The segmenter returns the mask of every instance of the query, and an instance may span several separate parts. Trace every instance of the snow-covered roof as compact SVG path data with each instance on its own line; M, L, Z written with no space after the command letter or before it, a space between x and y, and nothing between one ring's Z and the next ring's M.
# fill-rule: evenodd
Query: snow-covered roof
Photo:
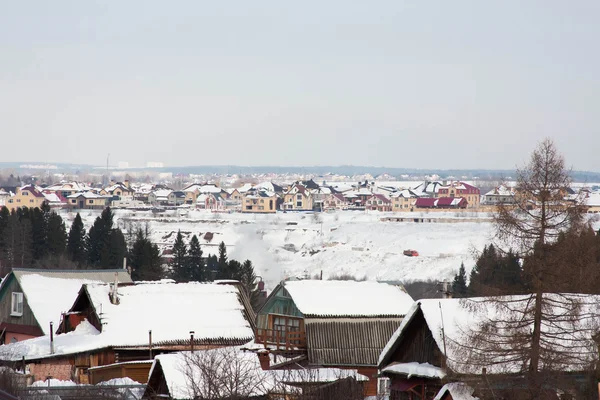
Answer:
M437 394L433 400L442 400L444 396L448 393L451 395L453 400L479 400L479 397L473 397L474 389L466 384L461 382L452 382L444 385Z
M245 376L237 383L241 384L238 389L246 396L258 396L265 395L276 386L275 374L270 371L263 371L256 353L250 352L243 352L237 347L231 347L204 351L200 353L181 352L157 355L150 371L149 376L154 374L158 364L162 371L171 397L177 399L194 399L194 387L204 388L208 385L206 374L203 374L198 365L203 358L212 359L214 367L219 370L214 372L223 375L230 375L236 372ZM188 378L193 376L193 382Z
M400 287L373 281L365 281L361 282L353 281L318 280L303 280L299 281L284 281L283 285L290 295L299 311L308 316L404 316L414 302L409 294Z
M592 207L592 206L596 207L600 206L600 193L596 192L593 192L588 195L585 199L585 203L588 207Z
M159 189L152 192L157 198L162 197L167 197L174 191L170 189Z
M506 196L506 197L515 195L515 193L513 189L504 185L501 185L489 191L484 195L487 196Z
M149 376L155 373L158 364L162 371L171 397L179 399L193 399L193 387L188 376L193 375L193 383L199 387L205 387L202 380L206 379L205 374L201 374L197 365L198 361L190 362L197 356L199 361L205 357L212 360L219 359L213 356L222 357L226 360L232 360L231 366L218 362L214 363L223 375L230 375L236 372L244 375L242 386L249 385L242 390L247 395L259 396L272 392L278 392L279 384L318 383L333 382L337 380L352 377L359 381L368 381L368 377L358 373L355 369L321 368L288 369L266 370L262 369L257 355L253 352L242 351L242 347L231 347L204 351L193 356L190 352L182 352L157 355L151 368Z
M50 334L49 325L51 321L57 329L61 317L61 313L69 310L73 304L82 285L90 283L99 283L114 282L116 272L120 282L132 282L126 270L96 270L84 271L36 270L16 269L12 271L21 287L28 304L44 334Z
M66 199L62 198L64 197L58 196L56 193L52 193L42 192L47 202L51 203L49 204L54 204L59 203L61 204L66 202Z
M72 199L80 197L84 197L86 199L104 199L112 197L109 195L102 195L95 193L91 191L86 191L88 192L80 192L72 194L67 197L68 199Z
M55 355L76 353L110 347L125 347L148 346L148 331L152 330L153 345L158 346L189 341L190 331L194 331L195 341L238 344L247 342L253 338L253 331L246 317L246 311L240 300L238 290L235 286L197 283L176 284L166 281L155 283L141 283L130 286L120 286L118 290L119 304L112 304L109 297L110 285L104 284L86 284L84 287L101 322L101 332L88 323L78 325L75 331L55 336ZM0 359L37 359L51 356L48 335L0 347Z
M91 187L84 183L74 181L72 182L62 182L55 184L49 186L45 188L45 190L56 191L87 191L91 189Z
M519 317L519 303L524 307L530 302L531 295L520 295L501 298L507 302L493 302L488 298L450 299L426 299L415 302L382 351L378 362L381 368L393 350L397 341L401 338L405 330L418 312L422 311L426 323L439 349L445 349L447 358L447 366L456 373L473 374L481 373L481 366L464 359L461 349L467 339L467 334L480 323L493 319L506 320ZM553 327L543 326L544 331L553 338L549 339L557 346L568 348L581 347L583 342L594 349L594 343L591 332L597 333L597 322L589 317L598 314L590 309L600 302L600 296L573 294L564 295L558 294L544 294L547 300L556 304L568 299L570 301L581 302L581 313L588 316L575 321L553 321ZM580 365L572 364L573 360L563 360L554 362L551 367L555 370L566 370L571 371L582 370L592 359L595 355L591 353L582 352L579 358ZM520 372L523 367L522 363L508 360L504 361L496 359L494 364L486 365L488 373L505 373ZM549 332L561 324L575 323L576 327L569 326L556 332ZM564 312L564 308L556 309L556 315ZM523 326L526 331L534 327Z

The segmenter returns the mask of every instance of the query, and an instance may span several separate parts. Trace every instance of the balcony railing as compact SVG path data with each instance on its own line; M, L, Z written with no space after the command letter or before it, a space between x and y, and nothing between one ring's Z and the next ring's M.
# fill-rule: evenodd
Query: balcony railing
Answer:
M306 349L306 336L304 331L301 331L296 328L289 328L285 330L263 329L258 329L256 337L257 342L266 346L272 347L276 347L277 350L289 350Z

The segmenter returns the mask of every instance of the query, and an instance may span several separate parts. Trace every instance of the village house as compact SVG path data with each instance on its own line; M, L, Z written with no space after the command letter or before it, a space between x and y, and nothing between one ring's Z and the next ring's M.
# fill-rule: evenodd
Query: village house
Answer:
M214 184L192 184L183 189L183 191L185 194L185 204L194 205L196 203L198 196L204 194L204 195L211 194L218 196L220 196L225 193L221 188Z
M309 190L302 184L298 182L294 182L288 190L283 197L282 210L289 211L306 211L313 210L313 198Z
M367 188L359 188L361 189L343 192L343 195L346 200L352 207L356 207L361 208L365 207L367 199L369 199L373 194L371 190Z
M47 193L54 193L65 198L69 197L71 195L81 192L86 192L92 189L91 187L84 183L76 182L77 181L70 182L66 182L62 181L59 183L55 184L45 187L43 191Z
M36 208L40 208L46 199L41 191L33 185L27 185L22 187L17 188L14 196L8 197L5 204L7 208L11 211L21 207Z
M276 213L279 201L279 197L275 193L264 190L249 190L244 196L242 206L242 212L247 213Z
M501 185L489 191L483 196L482 200L482 204L488 205L509 204L515 204L515 193L513 189L504 185Z
M275 288L257 314L257 327L256 342L263 345L266 350L257 354L264 362L269 363L269 354L282 355L293 357L295 361L311 368L339 368L356 369L359 373L368 377L369 381L365 388L365 395L377 395L377 359L381 351L414 301L401 287L375 282L303 280L300 281L283 281Z
M392 204L391 200L382 194L374 194L366 200L366 208L367 210L387 212L388 211L392 211Z
M322 204L324 210L342 210L348 207L348 204L342 194L338 193L333 193L326 196L325 197Z
M74 194L67 197L67 207L71 209L97 209L102 210L110 205L111 197L110 195L103 195L97 194L91 191L87 191Z
M52 209L57 209L66 208L68 205L68 200L64 197L59 194L52 192L46 192L45 189L42 193L45 198L45 203Z
M186 200L186 193L182 191L172 191L168 194L167 198L169 207L170 206L179 206L185 204Z
M224 190L227 192L227 196L228 200L241 204L243 197L243 195L239 192L237 188L231 188Z
M204 209L214 211L225 211L227 207L226 206L226 200L218 193L209 193L207 194L201 194L197 197L195 202L196 208L200 209Z
M4 279L0 285L0 344L7 344L35 337L49 334L51 321L57 328L60 321L61 313L68 311L77 296L82 284L86 282L92 282L105 283L114 281L116 273L120 282L132 282L126 270L58 270L18 269L14 268Z
M510 355L508 349L483 365L475 360L466 361L464 350L473 351L465 334L474 328L473 321L482 321L498 317L498 312L489 298L471 298L469 299L426 299L415 302L400 325L382 351L378 361L380 376L390 379L385 394L392 398L428 400L437 399L463 399L452 395L453 390L442 388L450 381L475 383L482 380L482 371L485 371L485 385L479 386L479 390L486 390L485 396L490 395L490 382L494 384L492 388L498 398L517 398L511 390L519 384L511 385L510 380L518 381L520 376L527 372L527 365L515 357ZM548 342L544 346L556 346L562 348L594 346L593 330L583 328L589 322L587 317L574 322L573 330L579 332L575 335L568 329L563 333L552 333L545 327L544 339ZM575 382L581 378L580 374L596 356L589 353L582 354L577 360L577 365L565 360L555 360L551 354L541 360L542 365L547 361L554 371L570 375ZM509 297L511 306L503 308L503 319L507 320L521 316L517 302L526 305L531 298L526 295ZM571 294L579 299L587 296L588 310L582 309L583 316L599 301L596 296ZM545 293L544 296L560 296ZM469 396L474 392L468 388ZM561 306L557 306L557 311L562 310ZM565 300L560 298L557 304ZM511 317L510 312L516 313Z
M169 205L169 195L174 191L170 189L163 188L152 191L148 195L148 201L151 205L156 206L165 206Z
M390 198L392 205L392 211L412 211L418 198L416 193L409 189L405 189L391 194Z
M49 375L61 380L72 380L78 383L90 383L99 380L93 374L100 374L103 379L147 377L151 364L147 362L157 354L186 350L203 350L229 346L239 346L254 339L254 313L245 292L233 284L199 283L175 283L170 280L161 282L111 285L105 284L83 284L73 304L58 325L54 336L44 336L0 347L0 360L25 362L34 380L43 379ZM133 361L141 361L146 370L122 367ZM132 377L123 374L135 373Z
M133 198L134 190L130 188L130 184L128 180L124 182L113 183L109 186L101 190L98 194L104 195L108 195L114 198L115 197L120 200L126 198Z
M479 189L473 186L463 182L452 181L448 184L444 184L440 186L436 197L441 198L462 198L466 199L468 208L478 208L480 204L480 200L481 194Z
M587 208L587 212L590 213L600 213L600 193L598 192L592 192L587 194L584 200L584 204Z

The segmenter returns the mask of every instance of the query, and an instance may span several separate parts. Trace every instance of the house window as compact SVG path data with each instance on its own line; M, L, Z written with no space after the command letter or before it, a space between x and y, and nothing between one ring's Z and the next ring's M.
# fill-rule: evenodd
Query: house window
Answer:
M13 291L12 296L11 316L22 316L23 312L23 293L21 292L14 292Z
M76 204L76 199L72 199L71 202L72 204Z
M20 203L21 201L21 199L17 199L17 203Z
M302 201L297 201L296 204L297 207L302 207Z
M89 200L88 203L88 204L92 204L95 202L93 200Z
M13 203L14 202L13 199L9 199L9 203Z
M25 192L22 192L24 196L28 196L28 192L24 191Z
M30 203L33 203L35 201L32 199L30 199Z
M390 391L390 380L391 379L383 377L385 378L378 378L377 390L377 394L380 396L385 396L389 395Z
M298 199L296 200L301 200L302 199L302 195L300 194L298 194L296 198Z

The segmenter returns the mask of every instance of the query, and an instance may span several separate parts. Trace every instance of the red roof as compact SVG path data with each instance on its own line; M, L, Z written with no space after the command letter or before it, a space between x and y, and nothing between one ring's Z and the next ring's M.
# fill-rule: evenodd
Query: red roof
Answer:
M435 207L435 203L436 199L434 198L417 198L415 205L417 207L427 207L431 208Z

